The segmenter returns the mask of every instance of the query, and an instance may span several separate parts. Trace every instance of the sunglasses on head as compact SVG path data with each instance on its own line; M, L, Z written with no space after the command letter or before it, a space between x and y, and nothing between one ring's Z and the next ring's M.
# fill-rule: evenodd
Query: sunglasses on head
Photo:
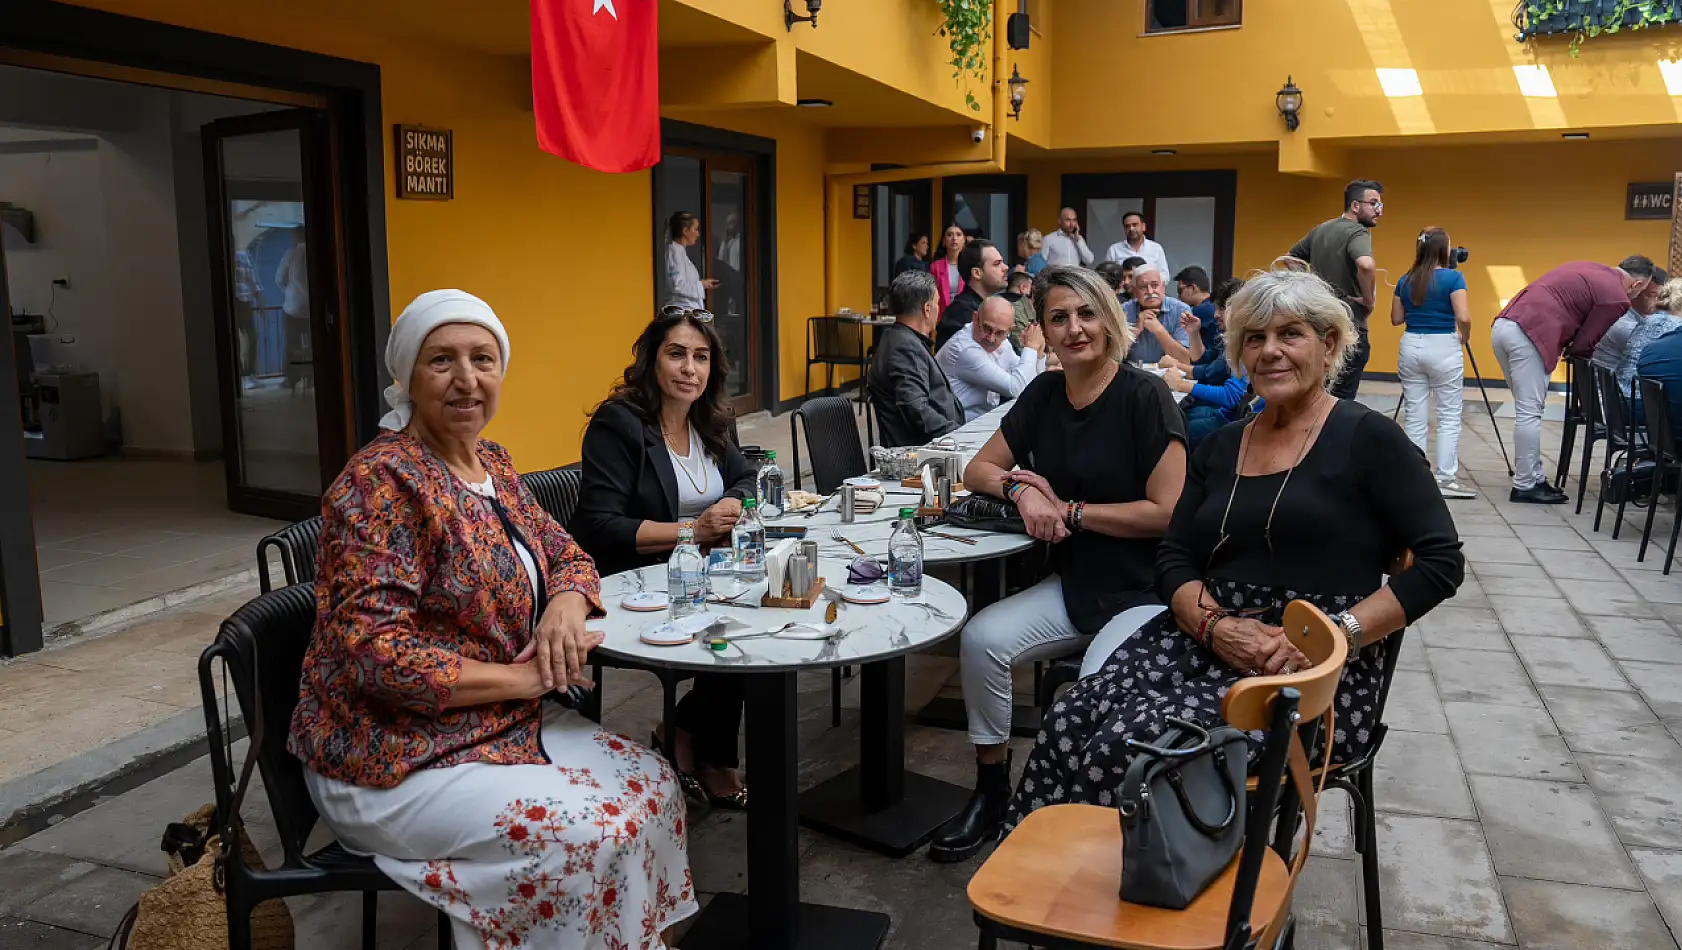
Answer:
M661 317L672 317L677 316L688 317L702 323L712 323L715 318L714 314L708 310L697 308L686 308L673 305L666 305L660 312Z

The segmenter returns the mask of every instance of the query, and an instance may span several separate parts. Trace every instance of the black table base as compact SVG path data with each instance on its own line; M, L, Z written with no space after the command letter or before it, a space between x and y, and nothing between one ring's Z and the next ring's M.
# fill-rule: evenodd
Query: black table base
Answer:
M892 921L887 914L800 902L796 915L797 935L795 942L775 945L790 950L876 950L883 945ZM724 892L713 897L678 944L679 950L758 950L772 945L749 939L749 896Z
M851 768L813 787L800 796L799 805L802 825L839 839L896 858L909 854L928 842L937 828L958 813L969 800L973 790L913 772L904 772L904 796L898 803L874 810L867 808L861 795L861 769Z

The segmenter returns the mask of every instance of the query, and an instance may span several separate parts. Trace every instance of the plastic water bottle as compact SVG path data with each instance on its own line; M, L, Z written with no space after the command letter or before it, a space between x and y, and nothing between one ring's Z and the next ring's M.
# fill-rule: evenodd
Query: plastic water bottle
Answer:
M888 547L888 570L890 594L900 598L916 597L921 593L924 559L923 541L915 525L915 508L900 508L899 521L890 537Z
M754 583L765 580L766 564L765 529L758 515L756 498L748 498L743 501L743 509L740 517L732 529L732 544L734 551L737 578L744 583Z
M757 490L760 512L764 518L779 518L785 510L784 475L777 463L775 451L767 451L764 464L759 471L757 477Z
M678 543L668 563L667 587L671 617L677 620L705 610L705 562L694 539L693 522L685 522L680 526Z

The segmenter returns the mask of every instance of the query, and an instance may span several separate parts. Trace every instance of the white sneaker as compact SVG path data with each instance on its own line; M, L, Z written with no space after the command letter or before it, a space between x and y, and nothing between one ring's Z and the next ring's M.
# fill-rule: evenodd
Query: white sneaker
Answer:
M1470 499L1478 497L1476 492L1461 486L1455 481L1444 483L1439 483L1439 489L1444 499Z

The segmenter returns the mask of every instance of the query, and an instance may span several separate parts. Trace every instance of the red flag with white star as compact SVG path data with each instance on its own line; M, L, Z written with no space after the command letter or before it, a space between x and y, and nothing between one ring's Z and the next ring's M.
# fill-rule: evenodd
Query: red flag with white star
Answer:
M633 172L652 166L660 159L660 125L658 102L657 0L531 0L532 76L537 138L541 149L589 168L612 173Z

